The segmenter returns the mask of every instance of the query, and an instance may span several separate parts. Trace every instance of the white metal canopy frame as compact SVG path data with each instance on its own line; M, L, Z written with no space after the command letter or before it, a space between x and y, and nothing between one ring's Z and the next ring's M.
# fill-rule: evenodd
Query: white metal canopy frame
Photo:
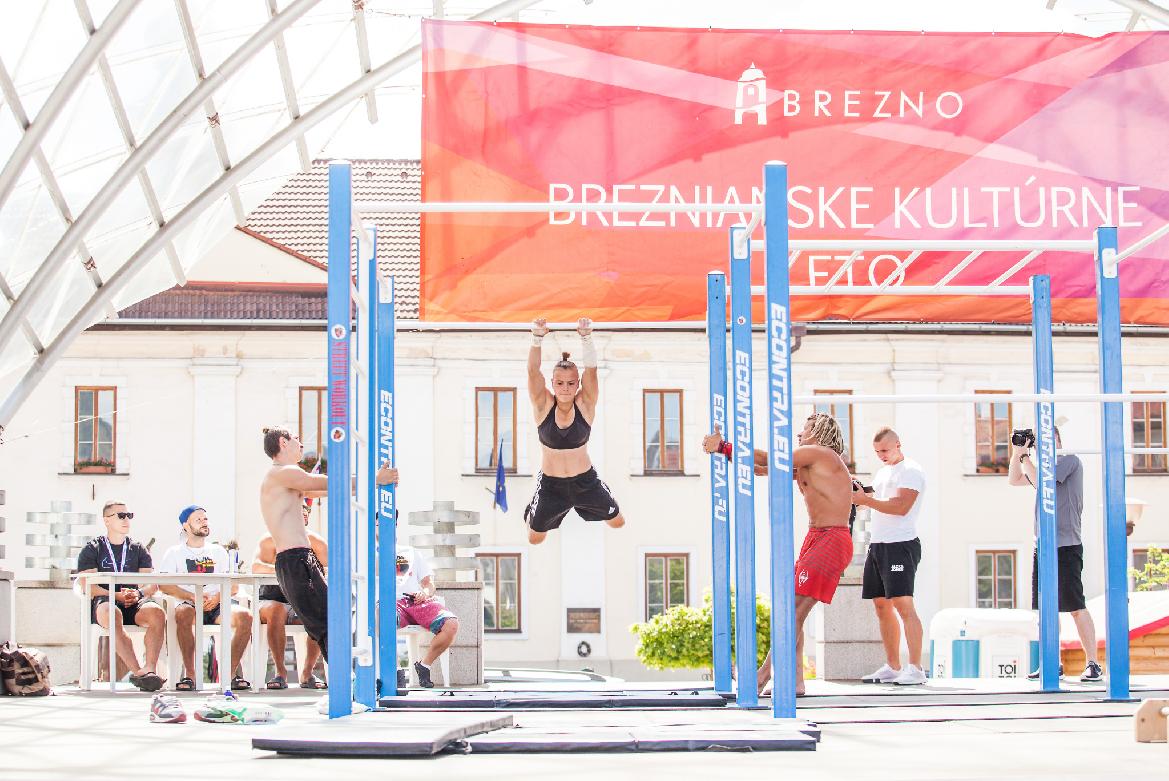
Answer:
M20 4L7 12L0 40L0 236L6 253L0 258L0 433L79 332L131 303L186 280L186 274L215 238L237 223L286 177L308 165L361 102L368 122L392 112L378 111L378 89L420 61L420 46L401 48L399 42L417 39L419 18L461 15L478 20L519 19L521 11L539 5L537 21L606 22L601 13L639 13L642 4L605 7L608 0L505 0L489 6L487 0L467 0L454 9L443 0L419 1L414 8L387 0L47 0ZM1148 0L1047 0L1059 27L1078 15L1109 18L1091 24L1092 32L1169 27L1169 11ZM1169 234L1168 224L1119 254L1121 258ZM711 23L726 9L707 8Z

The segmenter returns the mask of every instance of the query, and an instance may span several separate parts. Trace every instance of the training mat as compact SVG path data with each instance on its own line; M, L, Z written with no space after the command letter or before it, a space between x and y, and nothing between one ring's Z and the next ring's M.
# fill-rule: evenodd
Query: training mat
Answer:
M722 750L757 751L815 751L817 742L816 738L788 727L763 727L734 730L700 729L680 726L671 727L640 726L631 728L609 727L590 727L560 730L512 728L474 736L451 745L446 751L462 751L470 753L522 753L545 752L556 753L690 751Z
M408 721L389 723L371 712L305 726L293 727L270 737L258 737L251 740L254 749L301 756L359 756L372 757L423 756L436 754L451 743L477 734L512 726L514 721L511 715L483 716L464 714L417 714Z
M451 709L500 710L564 708L670 708L725 708L728 702L716 692L695 690L574 692L563 691L529 692L489 691L478 690L468 691L449 690L441 692L423 692L411 691L404 696L380 698L379 709L388 710L415 709L446 710Z

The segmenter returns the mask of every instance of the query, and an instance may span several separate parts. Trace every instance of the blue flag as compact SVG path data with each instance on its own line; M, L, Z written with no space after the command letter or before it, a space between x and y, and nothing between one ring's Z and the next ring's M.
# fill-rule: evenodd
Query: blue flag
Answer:
M497 461L496 479L493 505L499 507L502 511L507 512L508 508L505 483L505 469L503 455L503 441L501 437L499 448L499 453Z

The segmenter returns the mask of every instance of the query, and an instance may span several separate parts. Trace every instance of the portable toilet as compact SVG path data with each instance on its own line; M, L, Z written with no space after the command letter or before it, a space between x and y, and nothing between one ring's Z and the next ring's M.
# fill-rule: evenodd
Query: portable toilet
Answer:
M939 611L930 622L930 642L932 678L1008 678L1025 677L1031 668L1031 643L1038 636L1038 617L1033 611L1009 609L964 609L952 608Z

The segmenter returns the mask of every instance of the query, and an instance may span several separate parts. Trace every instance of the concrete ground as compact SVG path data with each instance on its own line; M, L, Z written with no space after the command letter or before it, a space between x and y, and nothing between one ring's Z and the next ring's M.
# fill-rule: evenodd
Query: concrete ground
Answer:
M252 736L275 736L326 722L315 712L319 697L295 691L243 695L246 701L275 705L287 715L280 725L149 724L147 695L84 693L65 687L53 698L0 698L0 779L7 781L98 781L102 779L279 779L283 781L385 777L496 779L652 779L668 775L672 779L750 778L781 773L798 779L995 779L1165 779L1169 770L1169 745L1135 743L1131 717L1136 703L1103 703L1099 687L1068 686L1069 692L1052 697L1018 694L1027 686L938 686L926 691L877 690L810 682L811 697L801 701L799 717L822 724L823 738L816 752L523 755L450 755L405 759L307 759L283 757L251 749ZM770 723L770 712L729 709L697 711L515 711L520 728L691 723L739 728ZM444 718L441 713L394 712L356 715L353 726L383 728L388 736L408 726ZM1136 695L1167 697L1164 681L1148 681ZM189 694L181 699L190 714L204 697Z

